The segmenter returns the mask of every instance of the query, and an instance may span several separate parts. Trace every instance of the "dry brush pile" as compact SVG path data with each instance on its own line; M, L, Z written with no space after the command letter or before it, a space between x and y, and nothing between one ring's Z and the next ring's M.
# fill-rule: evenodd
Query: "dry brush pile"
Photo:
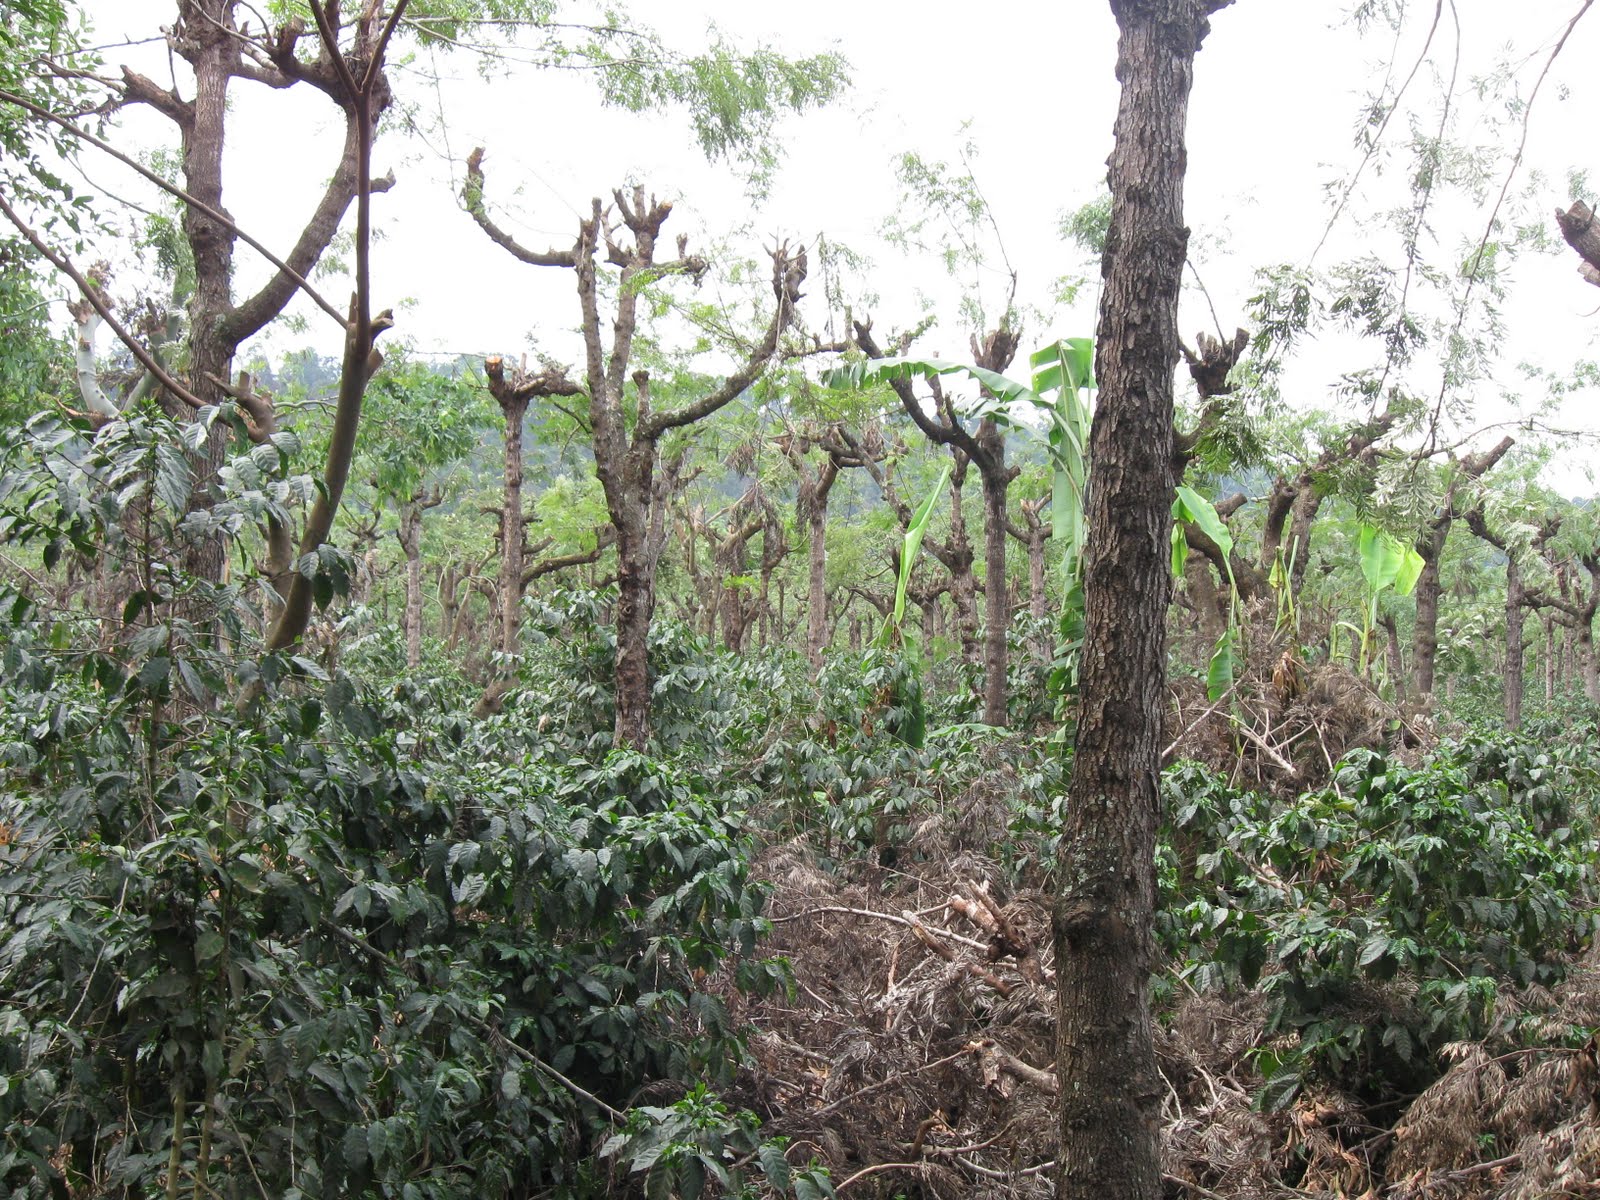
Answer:
M943 806L906 817L907 837L894 851L834 865L803 835L766 848L753 869L774 887L769 952L786 955L795 973L792 994L729 1002L751 1029L751 1061L733 1098L760 1113L769 1135L788 1137L790 1160L829 1166L837 1189L854 1196L1045 1197L1053 1193L1056 1149L1055 998L1049 896L1041 869L1018 870L1012 808L1019 780L996 742L978 782ZM1260 1102L1271 1064L1294 1049L1301 1031L1273 1018L1274 998L1240 982L1198 991L1178 961L1159 972L1157 1050L1166 1093L1161 1107L1167 1192L1172 1197L1368 1196L1478 1198L1600 1194L1600 1069L1593 1046L1574 1051L1574 1030L1600 1025L1600 969L1572 944L1573 968L1554 986L1500 983L1480 1038L1444 1044L1416 1069L1437 1077L1418 1094L1379 1085L1371 1073L1307 1070L1302 1084L1275 1111ZM1403 967L1392 981L1359 981L1342 1000L1346 1021L1394 1023L1415 999Z

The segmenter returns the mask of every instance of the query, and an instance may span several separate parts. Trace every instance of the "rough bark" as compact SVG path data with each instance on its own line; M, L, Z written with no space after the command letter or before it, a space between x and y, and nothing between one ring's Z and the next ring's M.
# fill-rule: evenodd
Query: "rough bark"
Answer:
M405 504L401 512L397 535L406 564L404 603L402 622L408 668L415 669L420 665L422 640L421 505L413 501Z
M972 662L982 660L984 677L984 722L998 727L1006 724L1006 635L1009 624L1005 566L1006 544L1006 494L1019 469L1006 466L1004 436L993 417L982 419L976 433L968 433L936 378L929 380L934 415L930 417L906 378L890 381L903 409L929 441L949 448L956 463L951 479L952 507L950 535L943 547L925 539L924 546L952 571L952 596L965 659ZM985 633L980 647L976 625L976 586L971 573L973 557L959 501L968 463L977 468L983 489L985 518ZM1004 371L1014 358L1022 334L1003 320L999 329L987 333L981 342L975 334L970 343L975 365L996 372ZM884 356L872 336L870 322L855 322L855 343L871 358Z
M1556 220L1564 238L1583 260L1578 269L1581 276L1592 285L1600 286L1600 229L1595 229L1595 214L1585 202L1576 200L1567 211L1556 210Z
M1514 732L1520 729L1524 696L1525 655L1523 629L1524 612L1524 595L1519 566L1515 554L1508 554L1506 568L1507 583L1505 660L1503 671L1503 687L1505 699L1505 722L1507 729Z
M319 34L317 58L303 61L297 53L304 30L299 21L277 30L244 35L235 20L237 0L181 0L167 43L194 71L195 92L189 100L124 67L121 101L148 105L170 119L179 131L185 205L181 225L193 259L193 289L189 297L187 383L180 410L223 401L237 348L278 316L329 244L350 205L388 187L393 181L370 179L370 149L379 118L392 99L386 76L379 66L401 2L385 18L378 4L369 5L354 23L348 57L339 51L340 21L337 5L313 6ZM230 83L239 77L281 88L303 82L322 90L346 113L346 142L329 183L286 260L273 260L279 269L257 293L236 304L232 294L235 243L242 237L223 208L223 164ZM197 463L193 506L208 508L212 483L227 454L228 424L215 423ZM196 541L186 554L188 569L205 578L220 580L225 549L219 536ZM357 333L354 313L346 321L347 334ZM165 388L163 401L175 403L171 388ZM360 347L364 362L372 347Z
M923 546L947 568L951 575L950 591L963 661L976 665L980 660L976 598L976 582L973 572L974 555L968 534L962 502L968 462L966 455L956 452L956 465L949 478L949 501L951 513L948 536L939 544L925 537Z
M1380 617L1380 622L1385 632L1386 657L1389 675L1396 701L1404 702L1407 694L1407 686L1404 657L1397 621L1393 613L1383 613Z
M1010 623L1009 591L1006 574L1007 477L1004 472L980 472L985 512L985 623L984 646L984 719L989 726L1007 725L1007 639ZM1003 465L1004 445L996 429L994 433L995 454ZM983 426L993 426L993 421L984 421Z
M501 555L500 586L500 651L509 657L518 651L522 566L525 544L522 495L523 473L523 432L529 397L517 394L497 394L495 373L489 374L491 392L500 404L505 419L503 478L500 543Z
M1220 0L1111 0L1120 31L1117 72L1122 88L1109 174L1113 208L1102 268L1104 284L1097 340L1098 403L1092 429L1081 704L1054 920L1058 989L1058 1074L1061 1096L1059 1196L1064 1200L1154 1200L1163 1193L1157 1125L1163 1091L1153 1052L1147 987L1153 959L1154 856L1165 679L1165 617L1171 587L1168 530L1174 485L1173 375L1178 355L1177 306L1188 235L1183 220L1184 134L1194 58Z
M1468 456L1448 468L1451 472L1442 504L1417 540L1416 548L1425 563L1415 586L1416 608L1412 660L1414 695L1419 704L1425 704L1434 691L1439 603L1442 587L1440 561L1453 523L1465 491L1503 458L1515 442L1509 435L1491 449Z
M820 669L827 641L826 602L826 537L829 494L838 474L836 467L830 459L822 465L811 479L802 481L802 494L808 530L807 655L813 669Z
M791 254L786 243L772 250L775 309L766 330L738 367L720 385L675 410L653 410L648 372L630 369L642 282L681 273L699 279L708 268L703 260L689 256L680 236L677 259L657 261L657 242L672 205L646 198L643 188L613 192L613 209L596 198L571 250L529 251L493 222L483 202L482 149L470 155L464 198L469 212L488 236L526 264L573 269L576 281L584 342L588 424L597 471L616 538L617 577L614 744L643 750L649 738L650 687L647 648L656 600L655 577L665 535L665 511L682 468L681 453L662 471L660 444L666 435L707 418L742 394L776 353L781 332L792 323L807 265L803 247ZM609 348L603 343L598 260L603 252L606 262L620 268ZM624 390L631 378L637 400L631 420L624 404Z
M1544 636L1544 660L1543 669L1545 698L1547 705L1553 705L1556 694L1557 666L1557 637L1555 621L1552 615L1548 612L1543 615Z
M416 491L402 503L396 535L406 562L405 593L402 626L405 640L408 668L415 669L421 662L423 595L422 584L421 537L424 511L443 503L443 492L436 488Z
M1474 534L1506 554L1505 652L1502 665L1505 723L1508 730L1515 731L1520 729L1524 697L1525 643L1523 625L1529 603L1528 593L1523 583L1516 547L1508 538L1498 535L1488 526L1482 501L1476 506L1462 515ZM1541 544L1556 533L1558 524L1547 523L1536 543ZM1546 655L1547 683L1549 660L1548 651L1552 625L1550 617L1546 614Z

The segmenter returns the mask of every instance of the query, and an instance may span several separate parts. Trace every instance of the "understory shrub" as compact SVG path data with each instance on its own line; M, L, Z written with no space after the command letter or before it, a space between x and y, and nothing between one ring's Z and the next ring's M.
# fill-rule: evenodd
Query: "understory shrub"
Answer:
M1424 764L1412 768L1371 750L1354 751L1338 764L1330 786L1282 804L1235 791L1195 764L1179 764L1164 776L1169 818L1161 863L1164 903L1158 933L1183 964L1182 974L1196 989L1257 985L1275 1001L1269 1033L1294 1033L1294 1046L1262 1051L1267 1105L1287 1103L1308 1068L1328 1072L1351 1084L1381 1089L1427 1078L1430 1054L1444 1043L1486 1033L1498 987L1554 983L1567 955L1595 931L1593 844L1573 833L1574 813L1587 806L1571 775L1549 768L1511 740L1446 745Z

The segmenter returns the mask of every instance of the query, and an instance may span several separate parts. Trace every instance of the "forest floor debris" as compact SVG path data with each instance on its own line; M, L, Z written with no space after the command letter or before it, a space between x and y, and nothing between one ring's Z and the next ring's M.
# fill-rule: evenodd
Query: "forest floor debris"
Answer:
M773 931L765 950L791 961L796 985L792 997L729 999L752 1028L751 1062L731 1098L759 1112L770 1135L788 1137L791 1162L821 1161L848 1195L1012 1198L1053 1196L1057 1139L1054 978L1049 895L1036 888L1009 888L1003 863L977 849L1005 843L999 778L940 815L915 819L890 868L873 855L834 868L802 838L766 847L753 869L773 886ZM1166 1094L1162 1109L1165 1192L1175 1198L1382 1197L1400 1200L1529 1200L1537 1196L1600 1196L1600 1048L1575 1051L1562 1042L1574 1026L1600 1025L1600 961L1577 961L1559 986L1502 993L1496 1016L1539 1044L1455 1042L1442 1054L1444 1072L1416 1097L1362 1097L1310 1082L1283 1112L1258 1112L1257 1048L1268 1044L1269 1001L1254 992L1200 993L1174 977L1155 1039ZM1375 730L1369 722L1340 732L1338 750ZM1391 998L1376 986L1361 1003L1380 1010Z

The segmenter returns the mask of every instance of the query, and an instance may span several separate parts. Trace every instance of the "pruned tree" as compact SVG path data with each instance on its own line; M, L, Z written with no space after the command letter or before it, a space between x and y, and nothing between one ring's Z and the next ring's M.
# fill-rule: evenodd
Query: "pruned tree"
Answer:
M982 658L984 671L984 721L992 726L1006 725L1006 636L1009 626L1008 590L1006 586L1007 492L1019 469L1006 463L1004 434L994 413L986 414L970 432L935 374L928 378L932 402L932 416L916 394L908 377L892 377L889 382L904 411L931 443L949 448L956 461L951 477L953 538L965 543L965 527L960 515L960 494L968 463L977 468L981 481L984 508L985 620ZM999 374L1009 366L1020 343L1020 333L1004 320L997 329L971 339L974 366ZM885 352L875 339L869 321L854 322L855 344L871 359L883 359ZM955 590L970 578L970 565L965 573L953 570L953 590L959 616L963 597Z
M1422 705L1433 695L1438 644L1439 601L1442 590L1440 563L1451 526L1460 510L1471 505L1471 487L1504 457L1515 441L1508 435L1491 448L1452 461L1445 466L1446 476L1442 501L1426 523L1414 546L1424 562L1415 587L1416 613L1413 635L1411 689L1413 700Z
M194 94L187 99L130 68L123 67L119 103L145 105L169 119L180 137L184 201L182 228L192 266L185 356L189 403L214 404L223 400L237 348L279 316L296 293L332 241L353 201L360 203L360 220L368 226L367 203L371 194L392 187L393 177L371 178L371 148L379 119L393 98L383 66L385 48L407 4L366 3L346 31L338 3L311 3L316 33L314 55L300 53L308 28L298 19L250 33L240 29L238 0L182 0L166 38L172 51L190 64L194 77ZM230 88L236 79L278 90L302 86L320 91L344 114L344 140L322 196L274 273L256 293L236 302L233 297L234 256L241 233L225 216L223 165ZM354 313L345 318L325 300L315 297L324 309L348 327L362 359L353 376L366 372L372 317ZM227 426L217 425L210 438L196 502L205 504L207 482L227 453ZM220 578L223 547L219 538L200 541L190 565L207 578ZM364 258L365 227L357 234L358 258ZM307 539L315 547L327 534Z
M842 422L832 422L823 427L787 432L776 440L795 472L799 483L796 500L798 518L808 531L807 654L813 668L820 668L828 640L826 585L828 503L834 486L843 471L875 465L884 457L877 426L871 424L859 438ZM813 463L808 456L813 447L820 453L820 461Z
M1057 969L1060 1108L1059 1194L1063 1200L1153 1200L1163 1193L1157 1128L1163 1091L1154 1058L1147 987L1153 960L1154 863L1166 666L1165 622L1171 586L1168 530L1174 490L1173 375L1179 352L1177 307L1188 236L1183 215L1186 122L1194 58L1209 28L1208 17L1229 0L1111 0L1120 33L1117 74L1122 86L1108 179L1112 196L1096 354L1099 397L1093 421L1080 711L1053 923Z
M504 415L504 460L500 531L501 562L499 604L499 650L508 657L517 653L520 609L524 585L523 563L526 550L526 521L522 501L524 424L530 404L536 398L579 396L582 388L568 379L563 368L546 362L538 371L529 371L525 361L509 370L502 356L489 356L484 364L489 390Z
M230 383L233 357L241 343L279 316L297 291L303 291L344 330L345 350L337 407L320 489L302 530L296 560L303 561L326 542L348 477L365 385L381 360L374 343L393 318L371 312L370 260L371 196L393 182L371 178L372 147L379 119L392 98L384 67L387 48L408 1L367 3L346 27L338 3L310 2L316 32L312 54L301 54L309 30L301 19L247 33L236 21L237 0L182 0L166 38L173 53L190 64L195 92L189 99L126 67L114 91L112 105L145 104L169 119L181 135L183 188L177 187L73 122L9 91L1 99L119 160L182 202L182 235L192 274L182 373L171 370L113 313L103 290L60 251L50 246L2 196L0 210L44 258L73 280L81 296L160 387L156 394L175 412L193 413L222 402L237 386ZM224 209L222 168L230 85L238 78L280 90L303 85L323 92L345 116L344 146L322 197L284 258L239 228ZM306 281L354 202L356 209L354 293L347 311L340 311ZM272 652L286 649L303 635L312 609L314 571L294 571L266 643ZM235 245L242 239L270 262L276 271L256 293L237 302L232 297ZM199 521L187 564L197 575L216 581L223 575L223 543ZM203 509L209 504L209 483L226 455L229 425L219 422L210 429L193 503ZM264 409L249 415L260 428ZM254 394L259 407L269 402L265 394Z
M642 749L648 741L650 696L647 644L656 601L656 571L666 535L665 509L675 471L661 472L661 443L670 434L708 418L743 394L778 352L781 333L793 323L806 271L806 250L782 243L771 250L774 306L758 339L743 351L739 365L718 384L673 408L654 408L649 371L632 368L641 292L658 281L678 275L700 280L709 268L704 259L688 254L686 237L679 236L676 258L657 259L658 243L672 206L647 195L642 187L614 192L612 207L596 198L572 248L543 251L528 250L494 221L483 202L482 149L470 156L464 199L469 212L489 237L527 265L569 269L575 273L585 353L583 378L588 400L587 423L599 477L616 537L618 572L615 744ZM600 287L602 254L604 264L618 268L609 347L604 336ZM632 382L632 404L625 404L625 390Z

